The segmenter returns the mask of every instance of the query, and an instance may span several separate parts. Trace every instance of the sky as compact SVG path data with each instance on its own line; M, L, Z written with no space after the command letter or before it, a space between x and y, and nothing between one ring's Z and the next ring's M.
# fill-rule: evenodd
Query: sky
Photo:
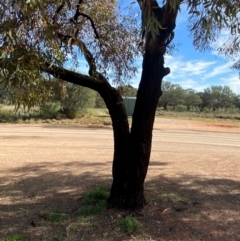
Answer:
M218 55L215 46L220 46L226 38L223 37L228 35L226 31L222 33L217 42L212 45L212 49L203 53L196 50L192 43L192 38L188 29L187 30L188 20L188 16L186 8L183 4L181 11L178 15L175 33L174 43L179 45L176 51L171 55L165 55L165 67L170 67L171 73L164 78L165 81L169 81L173 83L178 84L184 89L188 89L190 88L198 92L215 85L229 86L234 93L240 94L240 84L239 71L231 69L233 62L223 56ZM136 59L136 65L139 66L137 74L130 81L131 85L137 88L141 77L142 67L141 69L142 59ZM89 71L85 61L81 61L84 63L81 67L81 72L86 73ZM126 7L129 4L133 3L133 0L121 0ZM135 3L133 6L140 12L139 6ZM239 54L239 60L240 58L240 52Z
M202 91L207 88L214 85L226 85L230 87L235 94L240 94L240 84L239 71L231 69L233 62L223 56L218 55L216 49L212 49L203 53L196 50L192 43L192 39L190 33L187 29L187 24L188 18L186 10L183 7L180 13L179 13L176 26L174 42L181 45L177 49L170 57L169 55L165 57L165 66L171 68L171 73L163 79L167 81L178 84L185 89L191 88L197 91ZM132 85L136 87L138 86L141 75L141 59L136 60L139 67L137 75L132 80ZM214 44L214 46L221 45L221 42L225 40L223 36L218 39L218 42Z

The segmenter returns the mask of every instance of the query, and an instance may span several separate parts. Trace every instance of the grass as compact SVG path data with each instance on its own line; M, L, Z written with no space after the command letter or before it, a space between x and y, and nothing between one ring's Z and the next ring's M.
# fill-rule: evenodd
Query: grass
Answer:
M6 239L6 241L23 241L23 237L24 239L23 235L19 234L15 234L11 236Z
M60 234L61 235L55 235L53 238L54 241L60 241L64 240L64 236Z
M123 219L119 221L119 225L121 230L126 233L131 234L136 232L139 231L140 227L140 225L139 221L135 218L131 216L128 216Z
M163 193L158 196L161 201L164 202L173 203L180 202L184 202L188 201L188 198L185 197L175 193L169 192L165 192L167 193Z
M97 126L111 126L112 124L109 114L108 110L103 108L89 108L77 118L73 119L74 120L67 119L59 114L57 114L56 110L52 109L49 110L52 118L49 118L49 115L45 115L40 112L39 108L34 108L28 112L24 112L21 108L17 113L14 113L14 106L8 105L0 105L0 122L13 123L37 124L46 123L54 125L65 125L69 126L76 125L81 125L92 127ZM221 111L211 112L213 111L205 112L200 112L188 111L190 112L165 111L158 109L155 115L164 118L169 118L201 120L212 120L226 123L238 123L240 119L240 114L238 110L234 112L229 111L227 112ZM129 118L129 122L131 123L131 118Z
M77 221L75 222L70 223L66 229L67 233L70 233L68 232L79 230L77 229L82 228L86 229L87 228L98 227L98 223L95 219L94 217L79 217Z
M84 216L88 216L95 215L102 212L106 207L107 205L108 194L106 188L107 187L101 186L100 187L93 189L95 190L90 191L84 195L83 199L84 203L83 207L79 208L77 211L77 215Z
M53 213L48 213L46 217L47 222L48 221L57 223L62 222L68 219L68 216L66 214L62 213L55 212Z
M207 113L203 112L194 112L188 111L190 112L185 112L169 111L157 110L156 115L156 116L170 118L190 119L194 119L199 120L197 119L203 120L207 119L208 120L228 121L232 121L236 122L240 120L240 113L238 112L234 113L224 112L211 112Z

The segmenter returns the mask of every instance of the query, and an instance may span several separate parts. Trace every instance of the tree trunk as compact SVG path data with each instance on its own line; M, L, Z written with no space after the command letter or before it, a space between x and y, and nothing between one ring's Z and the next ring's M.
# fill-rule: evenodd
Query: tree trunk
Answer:
M143 207L146 203L144 195L144 182L147 172L150 158L152 139L152 132L158 100L161 94L161 84L164 76L169 73L169 69L164 67L164 60L162 51L156 50L156 46L160 46L156 39L154 44L152 39L151 45L146 46L146 49L143 61L143 71L138 91L134 114L133 114L131 131L128 138L123 143L118 143L122 139L116 140L115 151L113 163L113 181L108 204L112 207L128 209L138 209ZM115 130L117 135L119 131Z
M164 107L164 111L167 111L168 102L166 102L163 107Z

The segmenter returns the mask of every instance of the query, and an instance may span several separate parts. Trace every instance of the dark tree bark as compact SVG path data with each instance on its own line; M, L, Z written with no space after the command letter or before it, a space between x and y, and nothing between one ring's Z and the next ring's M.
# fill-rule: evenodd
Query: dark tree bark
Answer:
M167 101L163 106L164 107L164 111L167 111L168 103Z
M161 20L161 24L167 28L154 37L149 32L146 36L146 45L142 68L142 75L137 95L136 103L132 121L131 131L128 139L124 142L124 147L121 151L126 151L120 155L114 155L113 166L113 183L111 189L109 200L109 206L113 207L131 209L138 209L143 207L146 203L144 195L144 183L148 168L150 158L152 142L152 133L156 110L159 98L161 95L161 84L164 76L170 73L170 69L164 67L164 55L166 51L166 47L171 41L173 36L172 32L175 26L176 14L170 6L163 6L168 14L163 16L157 16L157 18ZM119 150L115 149L115 153ZM165 19L160 18L165 17Z
M138 91L134 114L133 114L131 131L128 140L124 142L128 145L124 147L125 149L121 156L117 155L114 156L113 167L113 181L109 201L109 205L114 207L135 209L138 208L142 208L146 203L144 195L144 181L146 176L150 158L152 139L152 133L156 109L161 92L161 86L162 80L168 71L168 69L164 68L164 60L162 51L154 51L150 48L147 48L143 60L143 69L142 76ZM150 44L159 44L156 39L156 42Z

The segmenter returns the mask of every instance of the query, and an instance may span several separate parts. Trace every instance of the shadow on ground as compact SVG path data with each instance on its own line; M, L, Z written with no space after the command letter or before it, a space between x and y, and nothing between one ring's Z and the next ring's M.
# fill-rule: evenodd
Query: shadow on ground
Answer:
M81 198L84 193L100 185L105 185L109 190L111 183L111 173L107 174L86 171L79 175L74 175L71 170L83 168L82 162L74 162L63 164L45 163L34 165L28 165L21 168L8 170L9 175L0 178L0 240L5 240L15 234L22 234L25 240L55 240L60 241L73 240L104 240L108 241L139 240L240 240L240 182L228 179L205 179L199 176L186 175L176 179L160 176L146 181L145 188L148 204L142 211L133 214L141 224L140 230L133 234L124 234L119 230L118 221L128 213L116 210L106 210L95 217L90 217L94 222L88 220L84 225L79 223L80 216L76 216L76 210L82 206ZM43 215L52 212L62 213L68 217L64 222L52 223L43 219ZM161 163L152 163L151 165L161 165ZM97 166L98 162L90 164ZM163 168L168 163L162 163Z

